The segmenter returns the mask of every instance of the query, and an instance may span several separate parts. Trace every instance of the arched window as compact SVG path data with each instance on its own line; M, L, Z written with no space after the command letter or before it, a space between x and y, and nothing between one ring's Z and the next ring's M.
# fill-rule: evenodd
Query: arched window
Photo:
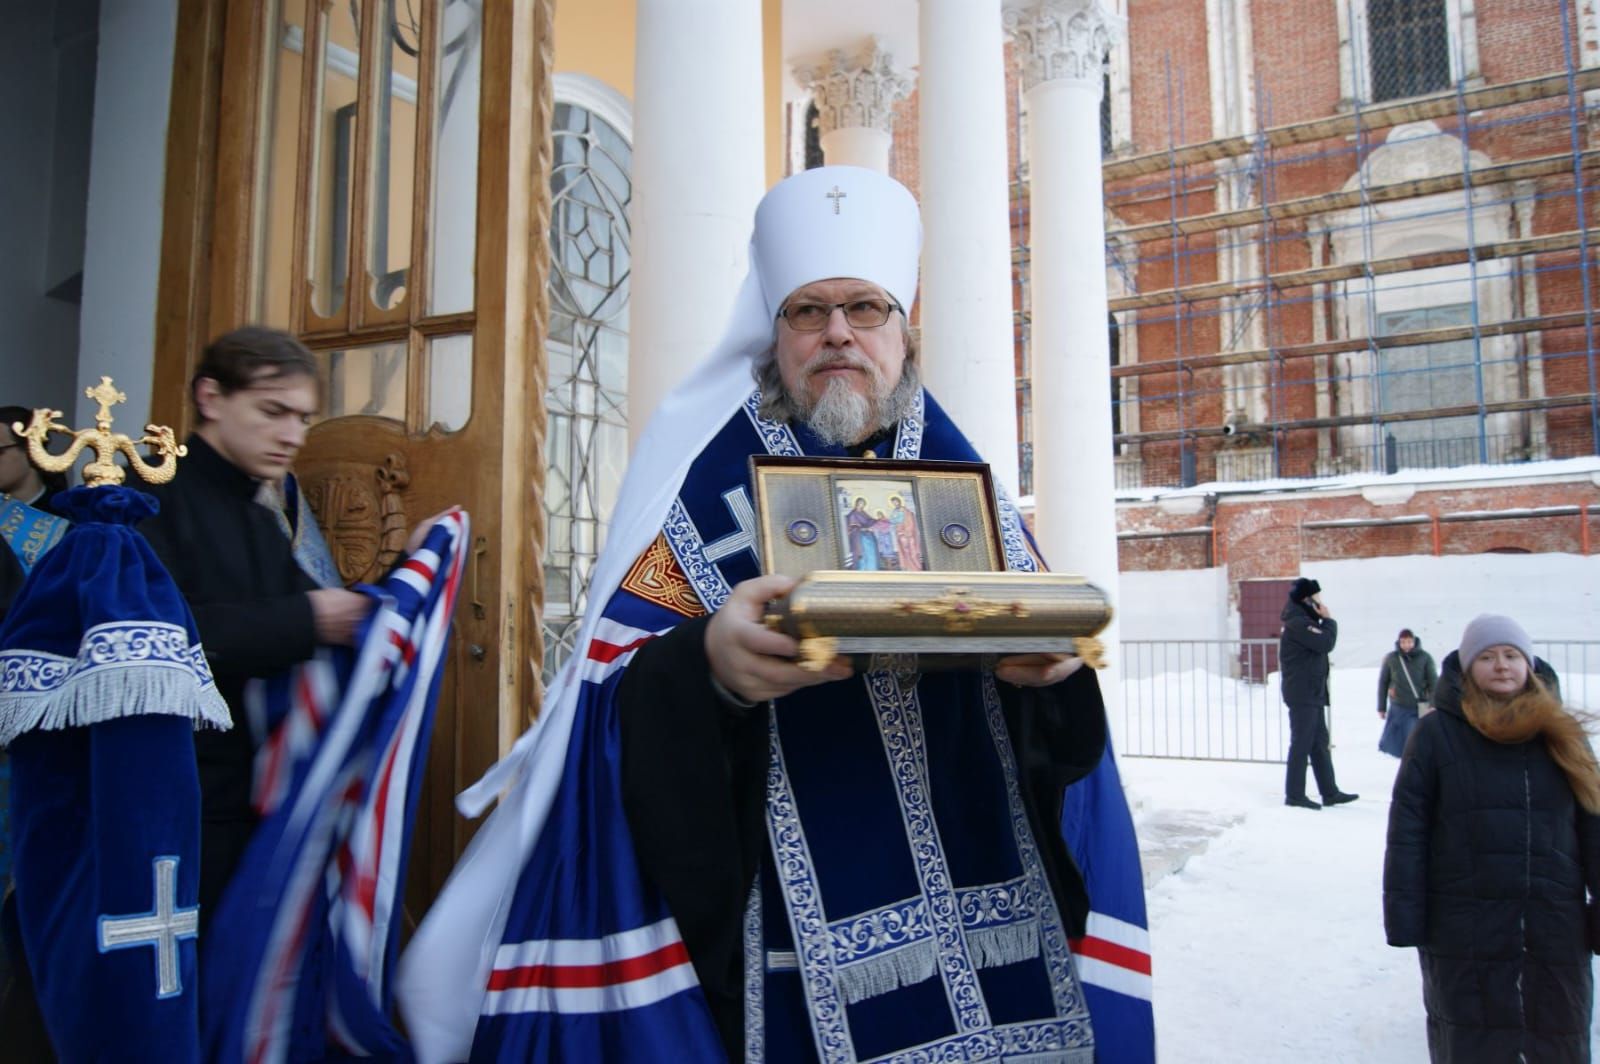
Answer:
M545 561L544 678L548 683L569 655L585 607L588 584L620 486L628 454L626 388L629 346L628 324L631 253L627 211L631 196L631 147L622 132L589 108L558 100L554 111L551 226L550 325L546 345L549 369L546 492L547 544Z

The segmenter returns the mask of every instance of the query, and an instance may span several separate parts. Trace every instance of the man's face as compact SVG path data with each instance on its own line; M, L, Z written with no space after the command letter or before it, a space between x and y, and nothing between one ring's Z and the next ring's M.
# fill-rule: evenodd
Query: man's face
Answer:
M1408 636L1399 638L1399 646L1402 652L1409 653L1415 649L1415 639Z
M195 385L196 404L204 420L197 432L232 464L254 479L279 480L287 473L304 442L310 421L318 408L318 391L314 378L298 373L292 375L263 378L230 394L223 394L215 381L204 377Z
M778 319L776 353L780 374L789 394L808 409L818 403L835 379L875 404L887 396L900 381L906 351L904 326L896 312L882 326L855 329L846 322L843 310L835 308L823 330L812 332L794 331L784 319ZM836 304L862 298L894 301L877 284L846 278L814 282L796 289L785 302L785 307L797 303Z

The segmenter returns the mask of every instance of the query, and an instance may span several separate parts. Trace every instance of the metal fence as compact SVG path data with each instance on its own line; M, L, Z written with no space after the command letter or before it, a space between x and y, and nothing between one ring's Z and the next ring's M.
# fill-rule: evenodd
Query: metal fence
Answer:
M1548 641L1534 640L1534 653L1551 665L1556 671L1560 683L1562 700L1568 707L1600 716L1600 641Z
M1277 639L1242 640L1126 641L1122 643L1121 713L1113 712L1111 724L1114 744L1122 756L1249 762L1283 763L1288 747L1287 709L1282 702L1277 677ZM1534 641L1535 653L1556 668L1563 700L1568 706L1600 715L1600 641Z
M1122 712L1111 724L1118 753L1129 756L1236 761L1283 762L1288 748L1287 716L1276 684L1266 684L1269 675L1277 672L1277 640L1122 641Z

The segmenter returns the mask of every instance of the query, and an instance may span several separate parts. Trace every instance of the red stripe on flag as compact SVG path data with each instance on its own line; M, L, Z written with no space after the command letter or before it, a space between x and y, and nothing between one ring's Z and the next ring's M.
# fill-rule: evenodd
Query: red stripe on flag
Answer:
M297 692L300 704L304 706L316 728L320 731L323 721L323 715L317 700L317 694L312 682L312 669L316 666L307 666L299 670Z
M399 567L413 572L420 576L424 581L431 582L435 575L435 570L414 558L409 558Z
M413 664L417 653L416 647L404 632L397 629L390 631L390 642L399 649L403 660L408 666Z
M576 989L612 986L644 979L689 962L686 946L680 940L640 956L601 964L585 965L531 965L492 971L488 985L490 991L536 987Z
M603 663L609 663L624 654L636 649L655 638L652 633L625 645L609 643L597 638L591 640L587 656L591 659Z
M1088 936L1069 940L1072 951L1080 955L1096 959L1106 963L1145 975L1150 975L1152 970L1150 956L1146 953L1099 938Z

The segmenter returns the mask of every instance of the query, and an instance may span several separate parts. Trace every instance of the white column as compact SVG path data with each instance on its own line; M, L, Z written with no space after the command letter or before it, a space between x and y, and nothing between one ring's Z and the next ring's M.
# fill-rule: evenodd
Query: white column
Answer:
M921 0L919 22L919 101L921 202L924 226L921 306L922 364L926 385L991 466L998 484L1014 494L1018 487L1015 362L1006 130L1004 48L1000 0Z
M880 39L873 37L853 55L841 49L831 51L822 63L796 66L796 80L811 93L817 108L821 144L826 165L851 165L887 173L893 130L893 106L911 93L911 78L895 67L892 56L883 49Z
M633 159L632 250L629 380L629 435L635 442L658 403L718 341L748 264L748 243L754 210L765 187L761 5L743 0L637 0Z
M1053 570L1079 573L1106 590L1117 601L1118 574L1099 105L1105 55L1125 24L1105 0L1029 0L1006 11L1006 25L1014 35L1026 96L1030 174L1031 340L1036 535ZM1103 636L1112 666L1101 677L1108 705L1115 715L1120 649L1116 623Z

